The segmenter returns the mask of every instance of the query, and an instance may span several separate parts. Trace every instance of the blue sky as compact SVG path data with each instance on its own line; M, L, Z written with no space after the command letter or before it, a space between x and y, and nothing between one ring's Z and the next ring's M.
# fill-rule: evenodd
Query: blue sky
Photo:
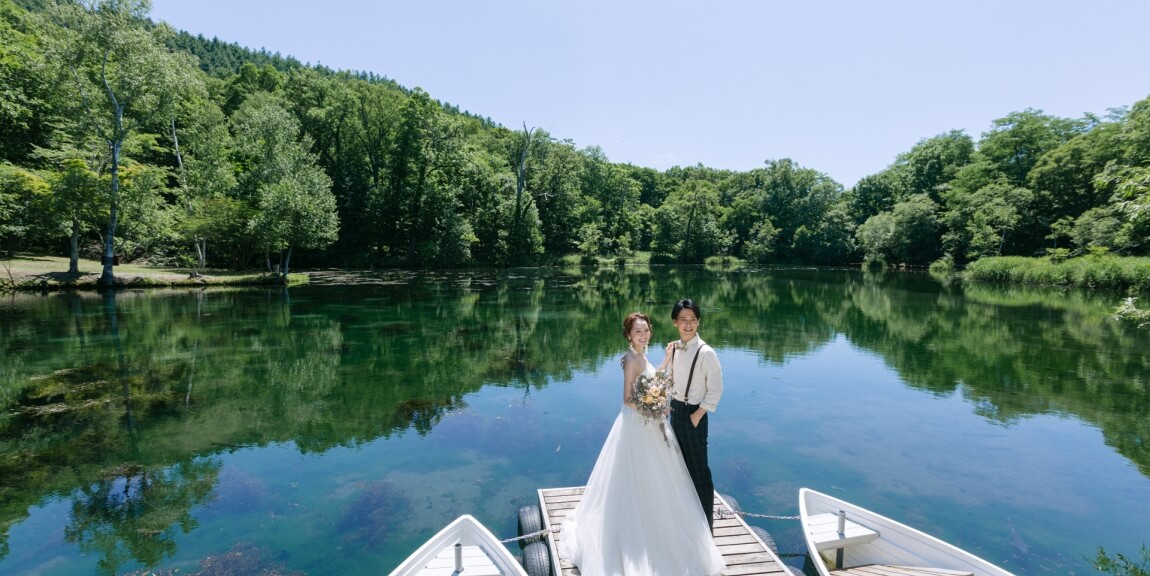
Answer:
M582 147L600 146L610 160L660 169L696 165L745 171L782 157L827 174L849 188L861 177L881 171L921 139L961 129L976 139L998 118L1029 108L1072 119L1132 104L1150 96L1150 2L1143 0L782 1L718 0L703 2L636 0L410 0L406 1L296 0L153 0L152 18L186 31L335 68L373 72L513 129L535 126Z

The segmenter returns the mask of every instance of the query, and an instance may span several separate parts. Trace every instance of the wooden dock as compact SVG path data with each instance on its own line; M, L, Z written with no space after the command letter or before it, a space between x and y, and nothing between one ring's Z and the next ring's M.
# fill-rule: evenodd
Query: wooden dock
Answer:
M730 514L730 507L724 498L716 492L715 507L716 511L713 530L715 543L721 552L727 565L722 574L726 576L760 575L779 576L791 576L791 572L771 549L750 528L741 516ZM569 511L577 505L582 496L584 487L538 489L539 499L546 529L559 528ZM558 544L561 533L553 529L549 541L554 576L576 576L580 574L578 569L565 558L560 558Z

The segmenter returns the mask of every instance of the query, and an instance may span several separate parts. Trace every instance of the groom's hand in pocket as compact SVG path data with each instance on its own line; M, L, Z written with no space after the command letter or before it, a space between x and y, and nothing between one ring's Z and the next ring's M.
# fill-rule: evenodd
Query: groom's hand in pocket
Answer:
M690 419L692 423L692 426L697 428L703 416L705 416L706 412L704 409L700 408L690 414Z

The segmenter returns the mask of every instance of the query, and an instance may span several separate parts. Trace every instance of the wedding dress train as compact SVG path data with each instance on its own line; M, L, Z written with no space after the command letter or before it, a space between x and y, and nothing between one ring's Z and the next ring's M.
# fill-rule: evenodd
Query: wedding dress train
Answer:
M649 575L668 576L693 576L716 575L726 566L715 544L674 435L668 423L647 423L639 413L624 405L614 423L589 478L581 501L564 520L560 540L561 555L579 567L581 576ZM646 374L654 374L654 368L648 363Z

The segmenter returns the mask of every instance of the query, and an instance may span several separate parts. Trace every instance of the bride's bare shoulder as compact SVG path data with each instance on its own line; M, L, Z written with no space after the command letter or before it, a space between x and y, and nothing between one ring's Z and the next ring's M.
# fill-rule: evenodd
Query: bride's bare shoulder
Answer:
M630 369L636 367L645 367L645 360L642 356L631 351L629 351L622 357L621 362L625 370L626 369Z

